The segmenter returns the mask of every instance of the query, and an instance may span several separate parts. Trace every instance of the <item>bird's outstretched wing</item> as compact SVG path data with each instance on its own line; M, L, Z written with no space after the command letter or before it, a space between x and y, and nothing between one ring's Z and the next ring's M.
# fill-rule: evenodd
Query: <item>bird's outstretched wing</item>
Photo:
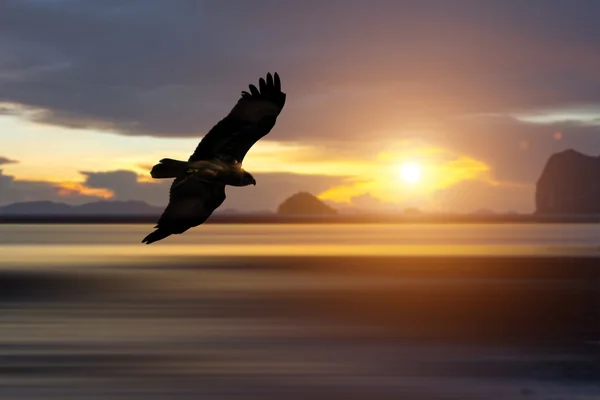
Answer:
M241 97L228 115L213 127L200 142L189 161L218 158L231 162L236 161L241 163L249 149L261 138L268 134L274 126L277 118L284 106L286 99L286 94L282 92L280 78L276 72L273 77L269 72L266 79L260 77L258 89L252 83L249 87L250 92L243 91Z
M193 177L175 179L171 185L169 203L160 218L156 226L156 230L145 237L141 242L148 244L162 239L172 234L177 234L182 233L191 228L199 225L205 222L216 209L222 204L226 197L224 184L201 181Z

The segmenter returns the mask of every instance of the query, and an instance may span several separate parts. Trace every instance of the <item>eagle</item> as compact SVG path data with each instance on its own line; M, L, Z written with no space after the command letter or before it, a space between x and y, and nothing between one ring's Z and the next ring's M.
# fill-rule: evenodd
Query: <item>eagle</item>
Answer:
M240 186L256 185L256 181L252 175L241 167L246 154L255 143L271 131L285 104L287 94L281 91L281 82L278 73L268 73L265 79L261 77L257 86L249 84L249 91L242 91L241 96L228 115L216 124L201 140L187 162L168 158L163 159L151 169L150 173L153 179L174 179L169 190L169 203L160 217L154 231L147 235L141 242L148 244L161 240L173 234L180 234L205 222L226 198L225 185Z

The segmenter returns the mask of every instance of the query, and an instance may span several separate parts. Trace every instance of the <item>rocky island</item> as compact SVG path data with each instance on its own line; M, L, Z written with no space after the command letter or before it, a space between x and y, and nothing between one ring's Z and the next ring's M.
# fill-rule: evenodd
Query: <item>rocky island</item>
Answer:
M313 195L307 192L300 192L293 195L287 199L278 207L277 214L280 215L338 215L337 211L323 202Z
M536 214L547 215L600 215L600 157L589 156L573 150L568 150L553 154L548 160L536 186Z

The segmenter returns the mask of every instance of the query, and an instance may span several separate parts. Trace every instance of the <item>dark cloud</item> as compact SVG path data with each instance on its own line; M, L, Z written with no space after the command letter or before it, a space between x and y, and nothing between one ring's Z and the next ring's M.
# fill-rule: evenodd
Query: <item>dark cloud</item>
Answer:
M241 90L268 71L279 71L289 100L270 139L320 146L328 154L370 159L394 140L418 138L489 163L496 180L533 185L550 154L570 147L594 155L600 154L600 127L566 121L543 125L520 122L509 115L537 110L595 106L600 111L600 23L600 2L593 0L564 1L560 0L455 0L450 8L445 0L400 1L392 0L325 2L314 0L216 0L212 1L112 0L8 0L0 2L0 114L15 114L23 110L36 121L68 127L90 127L131 135L200 137L230 110ZM283 197L303 187L316 193L336 179L266 174L258 187L228 190L232 194L242 190L253 195L229 196L226 208L274 208ZM168 191L162 183L140 182L130 170L87 173L88 186L112 188L117 199L148 199L148 203L165 204ZM480 188L488 193L498 193L499 187Z
M6 157L2 156L0 156L0 166L3 165L10 164L14 164L19 162L20 161L10 159Z
M402 124L410 120L457 113L510 111L576 103L600 103L600 27L594 16L600 14L600 4L595 1L454 1L452 8L442 1L354 1L337 2L305 1L163 1L159 0L23 1L12 0L0 2L0 100L45 109L36 119L64 126L93 127L125 133L170 136L202 135L230 109L242 89L268 71L280 71L289 100L277 130L277 139L356 138L369 131Z
M170 181L155 181L149 182L139 181L137 174L131 171L123 170L100 172L80 172L86 177L84 184L86 187L98 189L107 189L113 192L112 200L124 201L135 200L142 200L153 205L160 205L167 204Z

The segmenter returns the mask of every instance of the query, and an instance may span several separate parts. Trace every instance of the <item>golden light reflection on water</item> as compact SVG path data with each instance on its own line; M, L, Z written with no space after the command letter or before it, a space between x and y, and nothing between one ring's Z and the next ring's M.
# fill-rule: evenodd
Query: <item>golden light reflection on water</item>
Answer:
M203 257L310 256L491 256L563 255L578 256L600 255L600 225L554 225L548 224L532 225L407 225L348 224L230 225L209 224L192 229L181 235L174 235L151 245L142 245L139 240L151 229L145 225L0 225L0 264L61 263L65 266L119 262L163 262L164 258L181 257L195 258L200 263Z
M36 245L0 246L2 257L2 263L62 263L65 267L71 264L80 267L87 264L95 264L117 262L134 263L138 261L151 264L154 257L225 256L229 257L278 256L328 256L332 257L343 256L500 256L557 255L584 256L596 254L591 249L586 247L578 248L554 248L535 245L380 245L331 245L327 244L297 245L271 245L261 244L231 245L221 244L192 246L188 245L175 245L140 249L139 245L113 245Z

